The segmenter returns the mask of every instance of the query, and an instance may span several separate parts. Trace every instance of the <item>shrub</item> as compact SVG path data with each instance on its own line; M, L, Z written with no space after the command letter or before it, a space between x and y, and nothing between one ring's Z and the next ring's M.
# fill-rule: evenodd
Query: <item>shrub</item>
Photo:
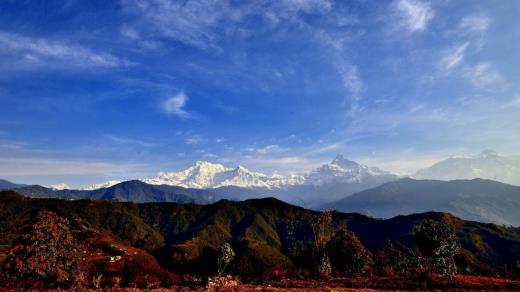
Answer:
M383 276L394 276L411 277L418 269L418 260L413 252L405 246L397 242L393 242L389 240L378 252L375 259L378 273Z
M339 274L342 274L350 276L354 276L366 274L369 271L373 261L371 253L365 247L353 232L350 231L345 228L341 228L328 243L327 246L328 253L331 257L333 266Z
M332 270L331 264L328 255L324 253L322 255L318 264L318 270L320 277L325 278L326 278L331 274Z
M49 211L40 211L37 216L35 223L31 225L28 232L22 235L20 241L10 250L4 263L4 267L9 274L17 279L23 280L34 283L40 281L47 287L58 286L70 286L79 278L78 265L81 255L76 242L69 228L69 221Z
M459 246L454 228L446 222L427 219L420 224L414 227L413 233L415 238L417 247L420 253L426 257L432 264L434 271L452 280L457 271L454 259L454 257L459 251Z
M235 253L232 248L230 244L226 242L225 242L219 247L217 263L218 263L218 270L217 272L219 276L224 272L228 264L234 259L235 255Z

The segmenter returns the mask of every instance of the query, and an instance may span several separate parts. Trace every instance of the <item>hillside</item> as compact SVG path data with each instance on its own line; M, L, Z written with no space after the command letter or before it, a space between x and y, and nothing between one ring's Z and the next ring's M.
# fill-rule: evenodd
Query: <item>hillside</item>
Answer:
M245 280L266 276L277 269L282 269L286 275L294 275L305 269L312 270L312 262L309 258L309 251L314 243L314 234L311 226L320 213L287 204L272 198L247 200L242 202L221 201L208 205L165 203L147 203L141 204L92 200L29 199L12 192L0 192L0 246L11 246L23 232L39 210L49 210L73 222L78 234L85 234L84 230L91 231L85 240L98 241L100 236L115 244L139 249L143 255L153 255L157 266L174 273L187 273L199 275L212 275L216 268L217 248L225 241L230 242L236 253L236 257L227 270ZM458 240L463 248L463 253L456 259L460 269L481 274L492 274L499 271L503 265L515 266L520 254L520 229L462 220L446 213L429 212L380 220L356 214L332 213L331 228L337 229L346 224L372 254L376 254L389 240L397 242L413 250L415 245L411 231L414 226L427 218L447 222L455 227Z
M464 219L501 224L520 226L520 216L517 211L520 207L520 187L489 180L480 179L447 181L425 180L416 180L407 178L392 182L386 183L380 186L354 194L336 202L325 205L321 208L331 208L345 212L356 212L382 218L387 218L403 214L421 213L433 210L449 212Z
M196 203L205 204L217 201L220 198L212 192L207 190L197 189L189 189L177 186L161 185L152 185L136 180L119 183L109 187L92 190L71 190L67 189L59 190L36 185L20 187L16 189L17 192L30 197L37 198L81 199L101 199L105 200L125 202L129 201L138 203L147 202L167 202L190 203Z
M25 186L27 185L21 184L16 184L6 180L2 179L0 179L0 190L13 189L14 189L20 188Z

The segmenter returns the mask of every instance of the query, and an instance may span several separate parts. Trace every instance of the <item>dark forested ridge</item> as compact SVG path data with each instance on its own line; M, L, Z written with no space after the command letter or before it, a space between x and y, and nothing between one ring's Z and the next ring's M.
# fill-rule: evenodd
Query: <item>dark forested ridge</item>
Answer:
M98 257L88 257L89 265L105 277L120 277L131 282L144 275L157 278L159 282L175 281L177 275L187 274L199 277L206 277L216 274L220 246L227 241L236 254L226 271L246 281L268 278L281 274L288 277L296 277L315 271L315 249L321 237L332 243L338 234L345 234L360 241L357 248L366 249L367 259L363 273L373 273L376 268L376 256L390 241L409 251L415 250L413 227L428 218L441 222L445 222L454 228L462 252L455 258L459 270L470 274L489 275L504 273L504 266L515 267L520 259L520 229L461 220L447 213L429 212L380 220L357 214L330 212L330 221L325 230L315 229L324 224L320 218L325 214L290 205L273 198L255 199L239 202L223 200L207 205L168 203L145 203L117 202L90 199L72 200L27 198L11 191L0 192L0 244L5 254L20 238L42 210L50 211L70 222L70 228L81 243L81 248ZM111 262L117 255L122 266L116 269ZM337 257L332 250L328 252L331 259ZM141 271L135 275L131 273L134 268ZM325 243L324 248L328 250L330 243ZM513 272L515 268L510 268L507 273Z
M15 188L11 187L5 187L0 189L15 189L18 193L35 198L83 199L99 199L123 202L134 202L138 203L149 202L164 202L195 203L204 204L216 202L220 197L208 190L198 189L190 189L176 186L162 185L152 185L136 180L129 180L107 188L102 188L94 190L57 190L37 185L26 186L22 184Z

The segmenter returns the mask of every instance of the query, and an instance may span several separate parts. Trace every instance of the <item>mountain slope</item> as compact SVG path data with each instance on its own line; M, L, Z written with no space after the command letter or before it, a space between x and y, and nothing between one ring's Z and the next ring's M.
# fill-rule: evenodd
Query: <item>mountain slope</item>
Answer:
M157 177L142 180L149 184L157 184L181 186L188 188L197 188L201 189L208 188L216 188L228 186L235 186L247 188L264 188L269 189L275 187L282 187L291 183L297 183L297 179L293 182L284 177L276 176L269 177L261 173L251 171L241 166L234 168L227 168L221 164L216 164L204 161L197 161L194 165L183 171L177 172L165 172L159 173Z
M231 264L228 271L246 278L259 276L278 267L289 273L296 268L309 269L312 264L305 249L313 246L313 232L310 222L314 222L320 214L312 211L287 204L272 198L248 200L241 202L221 201L208 205L165 203L150 203L140 204L90 200L69 201L50 199L28 199L11 192L1 192L0 197L0 240L0 245L11 245L24 230L34 214L43 209L52 211L75 222L83 229L106 232L116 239L129 245L153 253L162 265L172 271L199 274L210 274L215 272L216 250L225 240L231 244L236 253L236 258ZM344 224L357 235L361 242L374 254L389 240L398 241L413 249L414 243L411 230L414 226L427 218L448 222L456 229L458 239L464 250L459 263L462 269L468 268L485 273L495 273L505 264L513 267L520 253L520 229L461 220L445 213L430 212L379 220L356 214L333 213L331 225L338 229ZM293 255L290 248L296 243L304 253Z
M417 180L406 178L357 193L335 202L322 206L322 208L332 208L346 212L358 212L372 216L386 218L402 214L407 214L431 211L439 211L450 212L464 219L520 226L520 215L516 210L520 210L520 187L509 185L494 181L481 179L445 181L425 180Z
M190 203L196 203L205 204L214 202L220 198L208 190L192 189L188 189L176 186L158 185L150 185L137 180L119 183L107 188L96 189L91 191L83 190L57 190L40 186L28 186L17 189L17 192L30 197L37 198L83 199L89 198L116 201L149 202L167 202Z
M468 157L451 157L445 160L439 162L426 169L419 170L413 177L419 179L432 179L443 180L466 179L480 178L489 179L516 185L520 185L520 159L514 157L502 156L491 150L486 150L477 155Z
M323 165L305 176L305 184L312 185L320 185L336 183L368 183L372 181L388 181L397 179L397 176L388 172L375 167L369 167L344 158L342 155L337 155L335 159L331 163Z
M21 184L16 184L6 180L0 179L0 190L16 189L19 188L26 186L27 185Z

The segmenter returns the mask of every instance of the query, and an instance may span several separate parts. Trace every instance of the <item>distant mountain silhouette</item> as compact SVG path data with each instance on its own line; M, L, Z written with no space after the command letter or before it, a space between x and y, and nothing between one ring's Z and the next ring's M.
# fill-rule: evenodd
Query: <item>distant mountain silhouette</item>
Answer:
M28 185L20 184L16 184L6 180L2 179L0 179L0 190L15 189L27 186Z
M440 181L436 180L416 180L408 178L386 183L380 186L357 193L335 202L324 205L320 208L331 208L345 212L357 212L376 217L388 218L402 214L408 214L432 211L440 211L449 212L464 219L501 224L520 226L520 187L510 185L490 180L479 179L467 180Z
M135 180L120 183L107 188L103 188L89 191L83 190L57 190L37 185L16 188L16 191L24 195L35 198L49 198L72 199L84 199L88 198L109 200L114 201L149 202L166 202L189 203L196 203L205 204L215 202L220 198L210 191L201 189L189 189L177 186L159 185L151 185Z
M489 179L515 185L520 185L520 158L512 156L503 156L492 150L486 150L477 155L462 157L453 157L440 161L429 167L418 171L413 177L417 179L452 180L459 179L469 179L478 178Z

